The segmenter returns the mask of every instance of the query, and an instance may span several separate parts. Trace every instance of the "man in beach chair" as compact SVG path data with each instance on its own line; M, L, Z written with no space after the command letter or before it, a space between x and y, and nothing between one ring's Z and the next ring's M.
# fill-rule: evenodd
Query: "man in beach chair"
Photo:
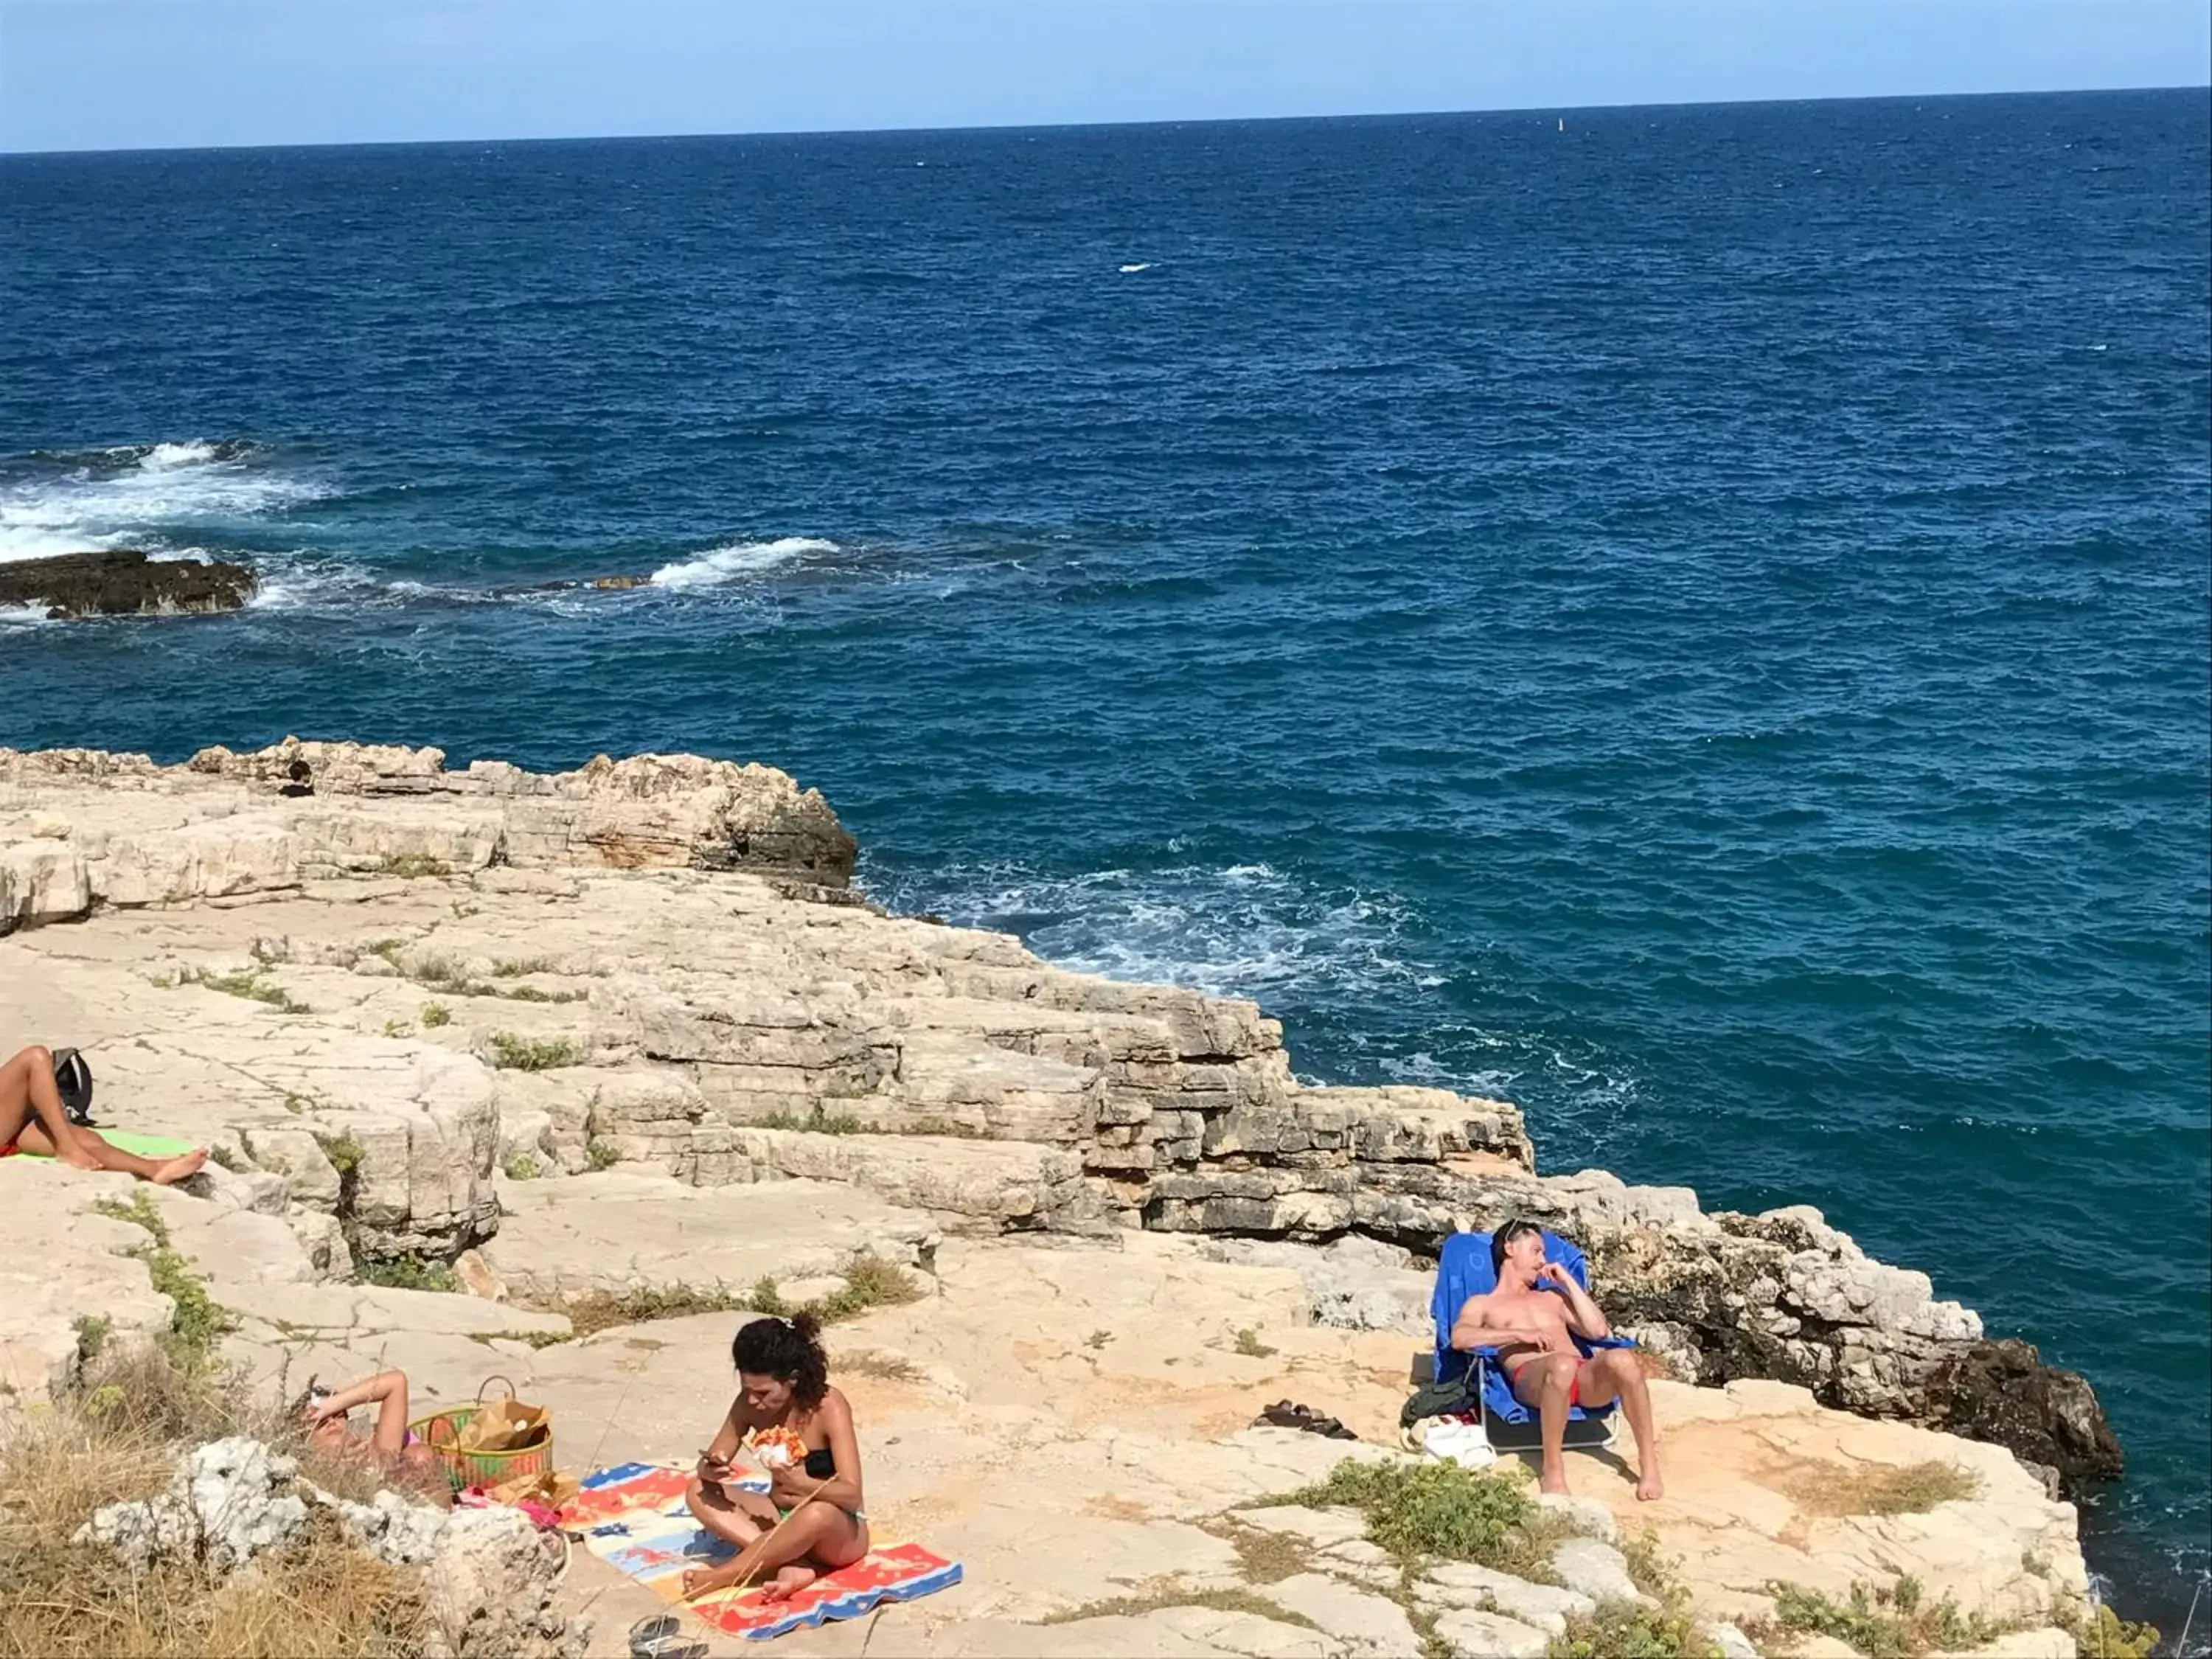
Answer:
M1438 1328L1440 1379L1453 1364L1480 1368L1486 1428L1493 1413L1488 1395L1502 1390L1498 1416L1538 1419L1541 1458L1540 1486L1545 1492L1568 1492L1564 1453L1571 1422L1592 1422L1619 1404L1629 1421L1638 1452L1638 1498L1652 1501L1664 1493L1657 1443L1645 1378L1632 1343L1613 1336L1606 1317L1588 1293L1581 1252L1527 1221L1516 1218L1489 1236L1461 1234L1448 1241L1441 1256L1435 1308ZM1488 1273L1472 1256L1486 1248Z

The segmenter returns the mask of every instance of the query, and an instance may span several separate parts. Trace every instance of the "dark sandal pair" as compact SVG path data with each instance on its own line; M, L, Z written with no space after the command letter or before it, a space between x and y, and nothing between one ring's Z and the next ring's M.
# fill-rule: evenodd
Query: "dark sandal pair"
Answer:
M1255 1421L1255 1426L1266 1425L1284 1427L1321 1435L1331 1439L1356 1440L1358 1437L1337 1419L1316 1413L1304 1405L1282 1400L1265 1408Z

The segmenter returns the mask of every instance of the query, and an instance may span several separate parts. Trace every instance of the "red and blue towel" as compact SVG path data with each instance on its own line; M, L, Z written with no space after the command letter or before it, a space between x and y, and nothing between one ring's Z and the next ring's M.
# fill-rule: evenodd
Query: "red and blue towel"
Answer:
M884 1602L914 1600L961 1583L962 1567L911 1544L876 1547L859 1562L830 1573L786 1600L769 1602L759 1589L720 1592L686 1604L682 1601L682 1574L690 1568L726 1561L734 1553L727 1543L700 1528L683 1501L689 1470L631 1462L597 1472L582 1480L580 1494L562 1510L562 1523L594 1554L696 1614L704 1623L730 1634L764 1641L799 1628L866 1614ZM764 1491L764 1480L741 1483Z

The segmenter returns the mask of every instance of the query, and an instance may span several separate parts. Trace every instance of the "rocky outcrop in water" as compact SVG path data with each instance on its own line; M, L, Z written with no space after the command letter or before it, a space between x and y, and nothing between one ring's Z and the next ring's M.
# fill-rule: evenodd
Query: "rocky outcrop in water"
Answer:
M143 550L114 550L0 563L0 605L46 606L49 619L58 620L101 616L162 615L228 611L240 610L257 589L256 577L244 566L221 561L151 559Z
M301 1275L342 1276L352 1255L451 1254L498 1233L497 1172L573 1176L614 1164L702 1188L798 1182L848 1186L957 1235L1055 1234L1111 1243L1132 1231L1303 1248L1353 1237L1426 1254L1448 1233L1526 1215L1582 1242L1610 1313L1686 1380L1778 1379L1856 1413L1951 1425L2081 1481L2110 1471L2109 1436L2087 1383L2011 1352L1996 1365L1978 1319L1914 1272L1872 1261L1810 1208L1710 1215L1688 1188L1632 1186L1603 1171L1544 1175L1517 1108L1437 1089L1313 1087L1294 1077L1279 1026L1249 1003L1059 970L1006 936L884 915L847 890L854 845L822 797L766 767L647 755L544 777L496 762L447 773L440 751L291 741L247 755L209 749L182 768L87 750L0 755L0 931L92 917L60 951L40 932L0 945L21 1034L92 1051L104 1091L223 1146L241 1208L284 1217L307 1250ZM1421 1308L1421 1273L1340 1253L1326 1305L1370 1324ZM495 1248L496 1273L524 1283L534 1264Z

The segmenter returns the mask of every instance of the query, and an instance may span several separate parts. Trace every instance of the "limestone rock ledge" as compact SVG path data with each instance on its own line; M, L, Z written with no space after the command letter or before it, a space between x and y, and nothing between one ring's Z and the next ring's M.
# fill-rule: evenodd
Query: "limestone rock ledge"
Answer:
M1633 1187L1601 1171L1541 1176L1518 1109L1435 1089L1308 1087L1294 1077L1279 1025L1250 1003L1058 970L1007 936L884 915L847 891L854 846L823 798L772 769L680 756L606 760L550 777L486 761L449 774L438 750L288 741L248 755L209 749L180 768L88 750L0 757L0 1041L85 1048L112 1119L214 1139L247 1206L283 1213L322 1277L344 1277L349 1255L452 1254L499 1231L495 1184L622 1165L707 1188L798 1182L854 1186L951 1234L1196 1234L1305 1245L1354 1237L1425 1253L1447 1232L1525 1214L1583 1242L1609 1309L1687 1381L1775 1378L1861 1414L1941 1422L2004 1443L2072 1484L2117 1472L2118 1454L2086 1382L1984 1340L1979 1320L1913 1272L1871 1261L1812 1209L1707 1215L1688 1188ZM1420 1324L1419 1294L1316 1296L1362 1323ZM526 1256L495 1245L501 1275L527 1279Z

